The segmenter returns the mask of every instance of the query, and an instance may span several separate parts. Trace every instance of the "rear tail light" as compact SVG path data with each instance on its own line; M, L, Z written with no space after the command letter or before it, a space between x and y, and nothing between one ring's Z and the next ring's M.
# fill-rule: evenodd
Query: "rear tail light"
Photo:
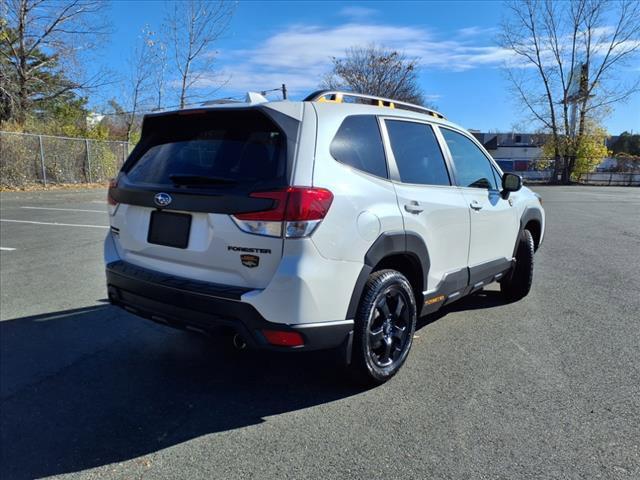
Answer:
M306 187L290 187L279 190L252 193L250 197L273 199L274 203L271 209L255 212L236 214L231 217L241 230L255 234L277 237L298 238L310 236L327 214L333 199L333 194L328 190L320 188Z
M109 182L107 196L108 209L110 215L114 215L116 211L118 206L118 202L114 198L112 195L112 189L117 188L117 178L112 178Z

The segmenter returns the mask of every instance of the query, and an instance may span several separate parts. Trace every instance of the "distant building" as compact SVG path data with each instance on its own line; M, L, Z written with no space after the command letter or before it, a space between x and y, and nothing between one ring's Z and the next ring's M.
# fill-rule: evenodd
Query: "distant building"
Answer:
M544 134L516 133L484 133L470 128L469 132L480 142L496 161L504 172L521 172L533 170L538 170L536 163L543 159L543 147L548 137ZM616 168L617 162L616 158L607 157L596 167L596 171L608 171ZM619 136L608 136L606 140L607 149L612 149Z
M492 156L500 166L503 171L525 171L534 169L536 163L542 159L543 152L542 147L545 142L545 136L540 134L518 133L483 133L478 131L470 130L477 140L482 143L485 148Z

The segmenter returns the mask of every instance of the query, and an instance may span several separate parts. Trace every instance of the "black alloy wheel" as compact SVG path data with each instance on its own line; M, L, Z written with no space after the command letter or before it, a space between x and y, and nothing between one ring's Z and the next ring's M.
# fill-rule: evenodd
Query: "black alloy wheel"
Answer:
M391 285L379 294L374 308L371 312L371 317L368 328L367 352L373 362L380 367L387 367L400 358L407 345L411 321L411 312L408 306L410 302L405 291L397 285Z
M356 316L354 328L354 339L351 370L359 380L367 384L381 384L396 374L405 361L411 347L416 323L416 306L412 287L404 275L394 270L380 270L371 275L365 287Z

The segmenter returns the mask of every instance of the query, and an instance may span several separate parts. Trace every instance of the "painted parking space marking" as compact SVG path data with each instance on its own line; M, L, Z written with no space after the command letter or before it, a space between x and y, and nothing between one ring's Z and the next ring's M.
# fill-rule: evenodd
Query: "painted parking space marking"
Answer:
M62 223L52 222L43 222L22 220L8 219L0 219L0 222L22 223L27 224L46 225L59 226L76 227L97 228L104 229L108 229L110 226L97 225L75 224Z
M0 251L15 251L16 249L17 248L4 247L0 247Z
M23 209L40 210L46 210L61 211L84 212L102 213L101 214L107 213L106 210L77 209L65 208L46 207L24 206L19 207Z

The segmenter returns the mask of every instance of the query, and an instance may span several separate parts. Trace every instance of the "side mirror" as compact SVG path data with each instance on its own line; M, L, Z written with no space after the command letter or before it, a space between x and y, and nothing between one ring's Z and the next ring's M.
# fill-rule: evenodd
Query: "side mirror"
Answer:
M518 175L511 173L504 173L502 179L502 193L507 196L511 192L516 192L522 188L522 178Z

